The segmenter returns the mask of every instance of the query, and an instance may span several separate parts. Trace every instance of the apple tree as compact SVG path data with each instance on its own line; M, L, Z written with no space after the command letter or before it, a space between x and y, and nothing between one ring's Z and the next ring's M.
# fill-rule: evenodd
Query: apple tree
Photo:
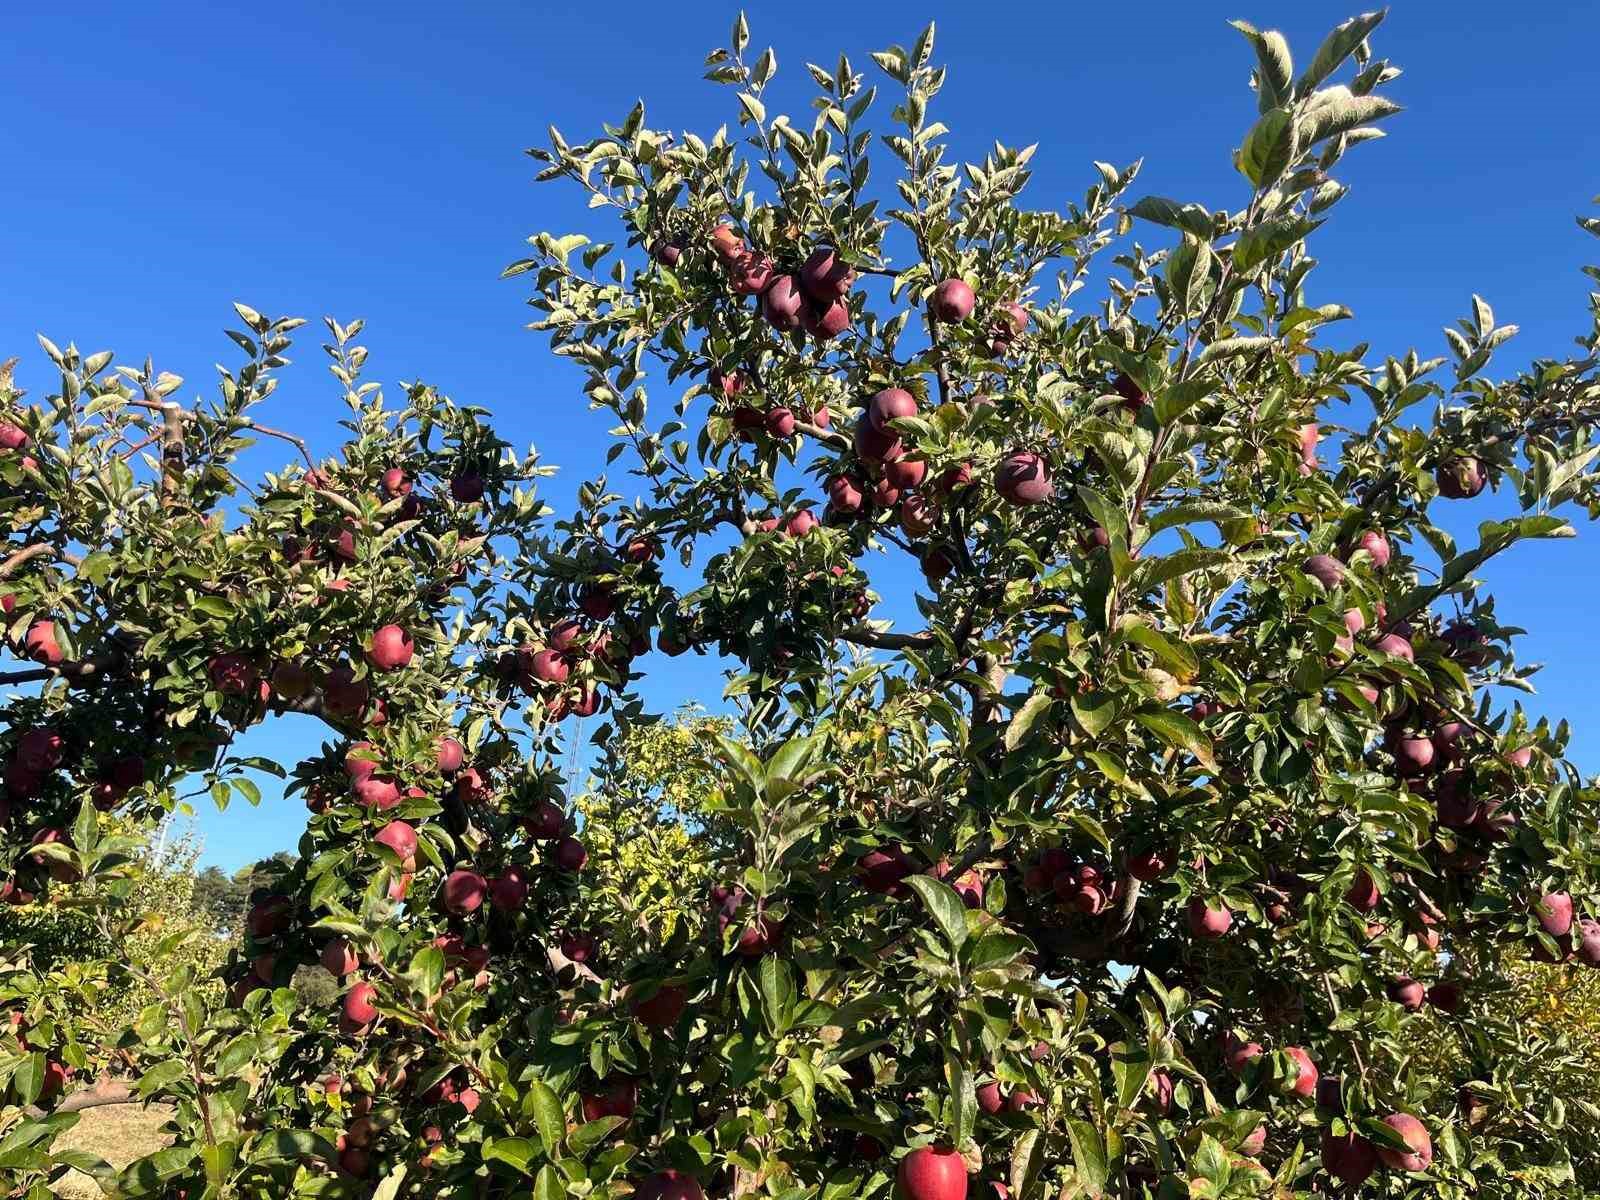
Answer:
M482 414L417 385L387 409L351 328L330 324L332 365L350 408L343 456L247 482L238 457L252 439L303 441L257 422L294 325L240 308L246 359L211 407L179 408L171 378L47 345L64 383L41 407L4 397L7 617L23 693L8 703L8 895L76 877L114 935L128 847L101 832L100 809L159 815L190 790L255 799L250 770L284 771L312 811L296 863L255 900L223 1010L206 1010L181 968L125 1036L139 1094L177 1104L173 1147L118 1173L88 1162L112 1194L747 1197L1226 1197L1319 1195L1564 1197L1600 1188L1599 1115L1560 1025L1512 1020L1504 983L1531 956L1571 974L1600 965L1595 789L1565 757L1570 729L1520 707L1532 671L1479 572L1526 539L1574 536L1568 514L1600 512L1600 299L1571 354L1496 376L1495 353L1517 332L1477 296L1438 354L1338 342L1349 309L1319 292L1310 247L1347 196L1340 164L1398 113L1370 13L1339 25L1298 69L1283 36L1237 23L1256 64L1233 155L1237 191L1207 203L1139 194L1137 166L1099 165L1083 198L1058 212L1024 206L1033 150L996 146L981 163L948 162L933 31L855 64L811 65L813 117L768 113L775 52L753 53L742 16L707 74L733 91L736 126L705 137L650 128L642 105L582 143L551 132L540 175L578 187L608 232L537 235L510 270L587 402L615 422L607 469L558 520L533 495L540 464L496 440ZM718 671L736 728L701 730L676 752L704 790L685 841L664 841L653 875L700 917L640 930L630 894L656 785L609 769L575 820L560 767L580 727L611 752L653 721L632 687L657 654ZM41 1196L78 1049L24 954L0 985L20 1034L0 1073L16 1106L0 1152ZM297 765L247 761L230 749L239 728L296 715L323 721L329 741ZM311 961L340 976L339 1008L319 1012L284 985Z

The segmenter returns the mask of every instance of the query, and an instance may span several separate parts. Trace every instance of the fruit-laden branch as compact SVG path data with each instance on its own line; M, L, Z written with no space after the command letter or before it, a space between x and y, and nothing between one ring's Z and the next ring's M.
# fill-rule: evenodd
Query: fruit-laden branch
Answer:
M126 660L119 654L60 663L54 666L32 668L16 671L0 673L0 684L37 682L53 678L62 677L80 681L91 681L105 676L125 665Z

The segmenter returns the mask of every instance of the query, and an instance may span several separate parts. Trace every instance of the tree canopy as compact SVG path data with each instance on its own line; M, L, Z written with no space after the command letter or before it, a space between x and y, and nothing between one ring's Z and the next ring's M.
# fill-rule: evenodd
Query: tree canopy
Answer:
M1138 165L1095 164L1084 196L1059 211L1026 207L1033 146L948 162L932 29L857 66L805 64L817 91L807 120L766 111L777 55L754 50L742 15L706 73L731 91L736 125L704 136L651 128L642 105L578 143L553 130L533 158L615 224L613 240L540 232L509 270L588 404L615 418L608 468L560 515L538 498L546 464L496 437L489 413L412 382L394 399L367 378L360 322L327 321L326 355L347 409L340 456L313 462L301 435L261 423L301 322L237 305L240 364L222 371L216 400L183 406L174 375L40 339L62 383L39 402L0 388L0 506L11 535L0 565L9 656L0 898L46 903L66 888L152 999L117 1039L141 1096L175 1105L172 1146L121 1171L54 1147L88 1056L71 1015L84 981L45 972L0 924L0 994L15 1040L0 1051L0 1164L30 1198L71 1165L119 1196L873 1197L921 1200L1366 1195L1565 1197L1600 1186L1600 1125L1583 1031L1517 1010L1506 983L1536 957L1570 975L1600 964L1595 826L1600 794L1564 756L1570 730L1521 709L1530 670L1477 572L1527 539L1573 537L1569 514L1600 514L1600 294L1571 353L1497 376L1495 352L1517 332L1477 296L1439 354L1338 343L1347 308L1320 293L1310 248L1346 197L1342 160L1396 115L1371 13L1339 25L1298 70L1283 36L1236 22L1255 63L1231 195L1197 202L1138 194ZM139 931L129 820L158 821L187 789L259 802L258 773L278 774L309 811L296 854L261 873L215 1004L178 929L140 960L116 949ZM634 688L658 654L727 663L726 718L662 726ZM239 731L289 712L320 718L328 741L297 764L239 755ZM577 728L602 748L596 787L573 800L563 768ZM917 578L914 627L875 617L883 588ZM246 478L238 455L262 438L285 445L284 471ZM312 963L340 979L335 1005L289 986ZM1459 545L1439 513L1475 499L1476 536Z

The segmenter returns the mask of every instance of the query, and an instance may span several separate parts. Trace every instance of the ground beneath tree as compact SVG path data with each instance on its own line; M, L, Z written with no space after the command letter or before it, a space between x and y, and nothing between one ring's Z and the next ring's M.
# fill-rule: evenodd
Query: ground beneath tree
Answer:
M81 1119L75 1127L56 1141L56 1148L80 1150L99 1155L119 1170L135 1159L161 1149L171 1140L160 1132L160 1127L172 1115L173 1107L165 1105L116 1104L87 1109L80 1114ZM87 1175L74 1171L64 1177L53 1189L55 1195L73 1200L89 1200L103 1196L99 1188Z

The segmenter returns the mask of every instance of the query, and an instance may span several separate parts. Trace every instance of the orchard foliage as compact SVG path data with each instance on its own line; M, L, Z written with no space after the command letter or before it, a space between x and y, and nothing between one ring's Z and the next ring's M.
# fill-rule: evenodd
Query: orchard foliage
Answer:
M49 1150L82 1049L24 956L0 982L21 1038L0 1064L9 1102L0 1158L25 1190L72 1161L119 1195L810 1196L1002 1197L1563 1196L1600 1185L1599 1115L1561 1026L1513 1019L1502 982L1529 954L1577 970L1600 963L1594 788L1563 758L1569 732L1501 699L1532 674L1476 572L1524 539L1572 536L1561 506L1600 513L1600 299L1575 354L1496 379L1494 353L1516 332L1477 297L1439 356L1337 344L1345 308L1319 294L1309 247L1345 198L1341 162L1396 112L1368 14L1338 27L1298 71L1282 36L1238 24L1257 61L1227 208L1136 193L1137 166L1109 166L1061 213L1024 207L1033 147L950 163L932 35L873 54L874 74L807 64L817 92L809 123L768 112L776 55L752 53L743 17L708 72L733 92L738 127L705 138L650 129L641 105L597 138L531 152L616 224L612 241L541 233L509 272L532 282L535 323L616 423L609 460L627 471L583 486L577 512L550 522L533 489L542 466L496 439L482 414L413 384L395 409L362 374L358 329L330 323L329 353L349 409L343 455L247 481L238 456L255 439L303 442L257 421L297 324L239 308L245 357L210 407L180 408L175 378L46 344L63 386L39 406L0 397L8 646L19 659L7 733L6 896L46 897L69 878L112 935L127 918L129 846L100 812L156 818L190 789L257 800L249 769L285 772L312 812L295 863L257 899L226 977L231 1004L210 1010L186 967L146 981L157 997L122 1038L142 1095L176 1104L175 1147L118 1173ZM652 652L728 660L739 729L694 731L657 775L606 765L576 816L559 765L582 719L614 756L652 724L630 685ZM236 731L286 712L320 717L330 740L293 767L233 755ZM285 985L312 961L344 981L340 1005L318 1010ZM920 574L912 630L872 616L880 593ZM1478 496L1476 536L1459 545L1441 512ZM688 778L695 812L662 800Z

